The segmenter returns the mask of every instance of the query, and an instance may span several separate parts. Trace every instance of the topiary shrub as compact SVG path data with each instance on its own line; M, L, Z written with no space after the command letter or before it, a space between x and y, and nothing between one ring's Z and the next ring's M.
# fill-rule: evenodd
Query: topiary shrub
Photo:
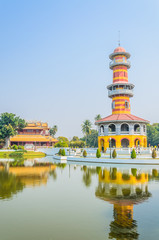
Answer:
M156 150L154 149L153 149L152 153L152 157L154 160L157 156Z
M130 180L130 175L125 173L122 174L122 179L126 181Z
M152 175L153 177L157 177L158 176L158 172L157 169L153 169L152 171Z
M136 158L136 153L134 148L131 153L131 158L134 159Z
M117 156L116 150L114 148L112 155L113 158L115 159Z
M113 168L111 172L110 173L110 179L112 180L116 180L117 176L117 168Z
M98 158L102 157L101 156L100 150L98 149L97 148L96 157Z
M87 153L85 149L83 152L83 157L87 157Z
M99 176L100 170L101 172L101 167L96 167L96 172Z
M16 150L18 150L18 146L17 145L13 145L12 144L11 149Z
M60 155L61 157L62 153L62 149L60 149L58 153L58 155Z
M20 145L19 144L18 149L23 150L24 150L24 146Z
M66 149L62 149L62 154L60 155L65 156L66 155L65 150Z
M131 171L132 174L135 178L137 174L137 169L136 168L132 168Z

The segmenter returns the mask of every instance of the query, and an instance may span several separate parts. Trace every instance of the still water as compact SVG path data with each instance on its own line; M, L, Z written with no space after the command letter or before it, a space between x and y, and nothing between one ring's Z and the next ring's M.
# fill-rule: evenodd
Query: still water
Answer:
M121 239L148 239L159 239L159 168L155 166L107 165L103 166L99 166L67 164L59 164L55 163L51 165L36 164L36 166L14 167L5 168L1 165L0 170L0 240L35 240L82 239L86 240Z

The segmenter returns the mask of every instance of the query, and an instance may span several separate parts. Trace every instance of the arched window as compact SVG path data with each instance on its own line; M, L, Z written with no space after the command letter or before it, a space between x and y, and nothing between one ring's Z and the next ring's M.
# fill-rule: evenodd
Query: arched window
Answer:
M129 132L129 125L125 123L121 125L121 132Z
M104 126L102 124L100 127L100 133L103 134L104 132Z
M123 148L127 148L129 145L129 140L125 138L121 140L121 145Z
M110 141L109 139L109 147L114 148L112 147L116 147L116 140L115 139L111 139Z
M110 134L111 133L116 132L116 128L115 124L111 124L108 126L108 130Z
M125 101L125 108L128 109L129 107L129 102L127 101Z
M135 139L134 143L135 147L141 146L140 145L140 140L139 139Z
M134 127L134 132L136 133L140 133L140 125L139 124L135 124Z

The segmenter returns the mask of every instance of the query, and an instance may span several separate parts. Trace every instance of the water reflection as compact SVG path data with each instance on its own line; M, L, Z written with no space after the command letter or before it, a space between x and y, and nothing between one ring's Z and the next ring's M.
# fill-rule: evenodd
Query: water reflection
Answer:
M143 168L137 168L121 167L117 168L105 167L95 167L76 165L56 164L45 162L41 162L28 160L23 163L25 164L19 166L19 162L15 167L16 161L10 165L6 163L0 166L0 200L9 199L23 191L27 187L32 188L42 186L47 186L44 197L43 188L37 193L35 192L34 198L37 197L37 201L32 201L32 212L32 217L34 218L35 236L39 228L38 220L42 221L39 215L44 216L45 221L43 222L46 230L49 223L51 227L45 233L49 232L50 236L52 233L52 226L54 226L54 232L56 232L56 239L59 235L59 230L55 229L57 228L56 222L61 223L69 213L73 219L66 225L65 234L67 235L69 225L75 229L80 227L76 223L77 217L82 219L83 209L89 209L87 214L88 218L88 224L85 229L83 225L82 228L83 231L89 232L85 239L93 239L88 235L95 229L99 232L103 229L104 235L106 231L107 233L106 239L117 239L127 239L131 240L135 239L139 239L139 234L142 235L142 229L138 222L140 218L134 217L134 205L141 204L150 199L154 190L151 187L150 181L159 181L159 171L154 167L151 169L146 166L146 170ZM113 206L113 210L103 217L109 219L108 228L104 228L106 223L97 207L97 201L102 209L102 213ZM23 200L26 205L30 207L25 194ZM52 184L54 183L53 191L50 191ZM100 200L104 201L108 203L103 205ZM40 202L40 211L38 207L37 202ZM103 235L99 235L99 239L103 239ZM75 191L78 197L74 199ZM14 204L15 212L16 210L16 200ZM23 218L23 215L19 215L19 219ZM145 224L143 217L141 223ZM74 188L78 185L78 191ZM50 220L47 222L48 216L50 216ZM79 211L73 211L78 208L79 206ZM98 217L97 223L94 220ZM43 239L41 238L30 238L33 239ZM75 174L70 174L71 170ZM39 198L39 193L43 198ZM95 213L91 210L95 208ZM39 214L37 218L36 217L37 212ZM92 214L89 220L89 214ZM63 200L66 195L65 202ZM30 198L33 196L30 193ZM53 202L56 207L53 207ZM63 221L63 226L66 224ZM49 177L51 181L48 181Z
M112 168L108 170L106 169L99 171L99 179L98 186L95 193L96 197L97 197L114 205L114 209L113 213L114 221L111 222L110 225L109 239L131 239L129 240L138 239L139 235L137 231L137 222L133 218L133 208L134 204L138 204L143 202L149 198L151 194L148 190L148 183L150 174L142 172L138 174L137 169L130 169L126 171L118 171L117 168Z
M46 185L48 180L48 176L52 176L54 180L57 178L56 170L56 166L48 164L50 165L36 163L32 166L18 166L14 167L14 164L4 163L6 164L1 164L0 169L0 199L7 199L11 198L26 187L33 187L37 186Z
M0 169L0 199L7 199L12 198L13 195L18 193L22 191L24 187L24 185L21 181L21 180L11 173L7 172L2 166Z

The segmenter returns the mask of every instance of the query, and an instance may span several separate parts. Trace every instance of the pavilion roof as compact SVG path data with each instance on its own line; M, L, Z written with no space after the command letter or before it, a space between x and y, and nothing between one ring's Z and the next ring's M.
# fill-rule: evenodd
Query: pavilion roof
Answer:
M53 138L54 137L49 136L35 135L16 135L10 138L11 143L12 142L58 142L58 140Z
M139 122L142 122L149 123L149 121L144 119L131 114L114 114L110 115L95 122L96 125L101 124L99 123L110 122L124 121L137 122L135 121Z

